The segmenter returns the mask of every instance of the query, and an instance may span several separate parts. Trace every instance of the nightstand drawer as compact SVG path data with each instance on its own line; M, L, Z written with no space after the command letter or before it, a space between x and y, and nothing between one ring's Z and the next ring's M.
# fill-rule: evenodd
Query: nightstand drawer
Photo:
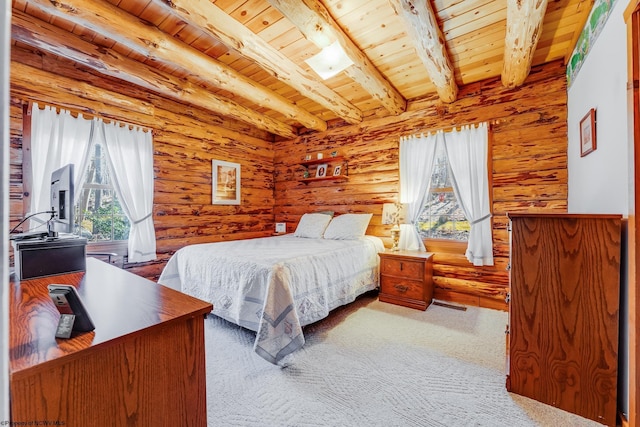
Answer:
M424 262L404 259L399 259L386 257L381 260L381 273L387 275L399 276L403 278L419 280L423 280L424 274Z
M424 299L424 292L423 283L420 281L407 280L400 278L381 276L381 293L392 296L404 297L404 298L423 301Z

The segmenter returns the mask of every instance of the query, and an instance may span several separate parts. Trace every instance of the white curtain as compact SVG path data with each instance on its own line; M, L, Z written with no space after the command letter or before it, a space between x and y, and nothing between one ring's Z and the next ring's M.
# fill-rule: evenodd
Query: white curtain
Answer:
M125 212L131 223L131 227L128 241L128 262L142 262L156 259L156 245L155 232L152 215L154 190L152 133L137 128L131 130L125 126L113 122L109 124L101 123L99 135L105 147L115 188Z
M74 118L67 110L62 110L58 113L54 107L46 106L42 111L35 102L31 111L31 155L32 163L31 167L32 181L30 214L51 210L49 193L51 173L55 170L69 163L74 164L74 176L75 188L79 188L83 180L89 156L89 150L93 142L93 131L96 121L84 119L81 114ZM31 218L30 230L46 223L50 216L42 215ZM76 191L76 196L80 192Z
M399 245L399 249L416 250L425 250L424 244L418 232L416 223L425 203L432 174L436 150L437 140L441 137L440 133L406 137L401 137L399 158L400 168L400 202L407 205L407 224L402 224Z
M471 225L466 253L466 258L476 266L493 265L493 255L490 200L489 193L488 170L488 128L486 122L476 126L465 126L459 131L452 131L444 136L446 151L453 178L453 185L456 196L465 214Z

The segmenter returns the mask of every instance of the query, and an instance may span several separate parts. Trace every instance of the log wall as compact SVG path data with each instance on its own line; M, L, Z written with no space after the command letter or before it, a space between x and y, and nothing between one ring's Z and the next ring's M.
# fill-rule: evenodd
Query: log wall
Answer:
M337 213L358 212L374 213L367 233L382 237L390 247L390 226L381 225L382 203L396 201L399 188L398 149L400 136L485 121L489 123L492 155L494 267L474 267L463 256L465 245L444 245L427 242L427 249L434 252L434 269L435 297L467 304L506 309L505 298L508 286L508 251L507 212L567 212L567 104L565 69L562 63L556 62L532 70L524 86L514 89L505 89L498 78L460 88L459 99L454 103L445 105L434 98L410 103L407 113L391 117L369 117L359 125L335 123L324 133L309 133L292 140L280 141L275 144L275 221L288 223L288 229L293 230L302 213L323 210L332 210ZM306 183L298 181L305 169L299 164L306 154L324 153L325 157L334 149L348 159L349 180L345 182L321 181Z
M158 277L165 263L173 252L186 244L239 239L269 235L273 229L273 152L271 135L236 122L215 116L206 111L186 106L154 95L118 81L106 79L81 69L70 62L13 46L11 66L10 147L10 223L13 228L26 213L23 207L23 176L22 165L23 105L31 100L137 125L152 129L154 136L154 221L156 230L158 259L154 262L124 265L130 271L154 280ZM241 163L241 206L211 205L211 159L216 159Z
M504 299L508 285L507 265L508 255L507 212L565 212L567 204L567 170L566 83L563 63L557 62L533 69L524 86L516 89L505 89L497 78L460 88L459 101L445 105L435 98L411 102L403 115L389 117L373 110L359 126L333 122L325 133L308 132L293 140L271 142L270 135L231 120L151 94L134 86L94 74L66 60L15 46L12 51L11 77L10 220L12 227L24 216L22 160L22 107L28 101L37 101L153 129L155 186L154 205L158 261L124 266L131 271L155 281L172 252L187 244L266 236L271 234L275 222L287 222L291 232L304 212L333 209L336 213L369 212L374 214L368 233L382 237L389 246L389 227L381 224L382 203L396 201L398 190L398 141L400 136L483 121L491 122L494 246L495 266L478 268L469 264L463 256L464 247L428 244L428 249L434 252L434 279L437 298L468 304L505 309ZM211 159L239 162L242 168L242 204L238 206L211 206ZM326 157L335 149L348 159L349 180L345 182L324 181L305 183L298 181L304 169L300 164L305 154L324 152Z

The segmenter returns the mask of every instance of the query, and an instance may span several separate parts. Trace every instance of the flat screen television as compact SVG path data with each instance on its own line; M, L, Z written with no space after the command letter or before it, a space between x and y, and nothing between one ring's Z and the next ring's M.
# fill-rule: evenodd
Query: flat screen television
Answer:
M49 222L49 231L50 237L55 237L59 233L65 233L72 234L74 231L74 211L73 207L74 195L74 164L67 164L61 168L53 171L51 175L50 196L50 203L53 212L51 220Z

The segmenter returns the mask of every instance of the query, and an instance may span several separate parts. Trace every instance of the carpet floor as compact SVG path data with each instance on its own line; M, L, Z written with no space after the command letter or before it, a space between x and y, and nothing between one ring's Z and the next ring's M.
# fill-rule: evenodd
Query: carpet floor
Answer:
M492 427L537 426L602 426L596 423L558 409L505 391L505 327L508 320L506 312L470 307L464 311L433 305L423 312L377 301L376 294L366 294L348 306L336 309L328 318L304 328L306 346L290 356L285 367L270 365L253 352L254 333L211 315L205 320L208 426L488 426Z

